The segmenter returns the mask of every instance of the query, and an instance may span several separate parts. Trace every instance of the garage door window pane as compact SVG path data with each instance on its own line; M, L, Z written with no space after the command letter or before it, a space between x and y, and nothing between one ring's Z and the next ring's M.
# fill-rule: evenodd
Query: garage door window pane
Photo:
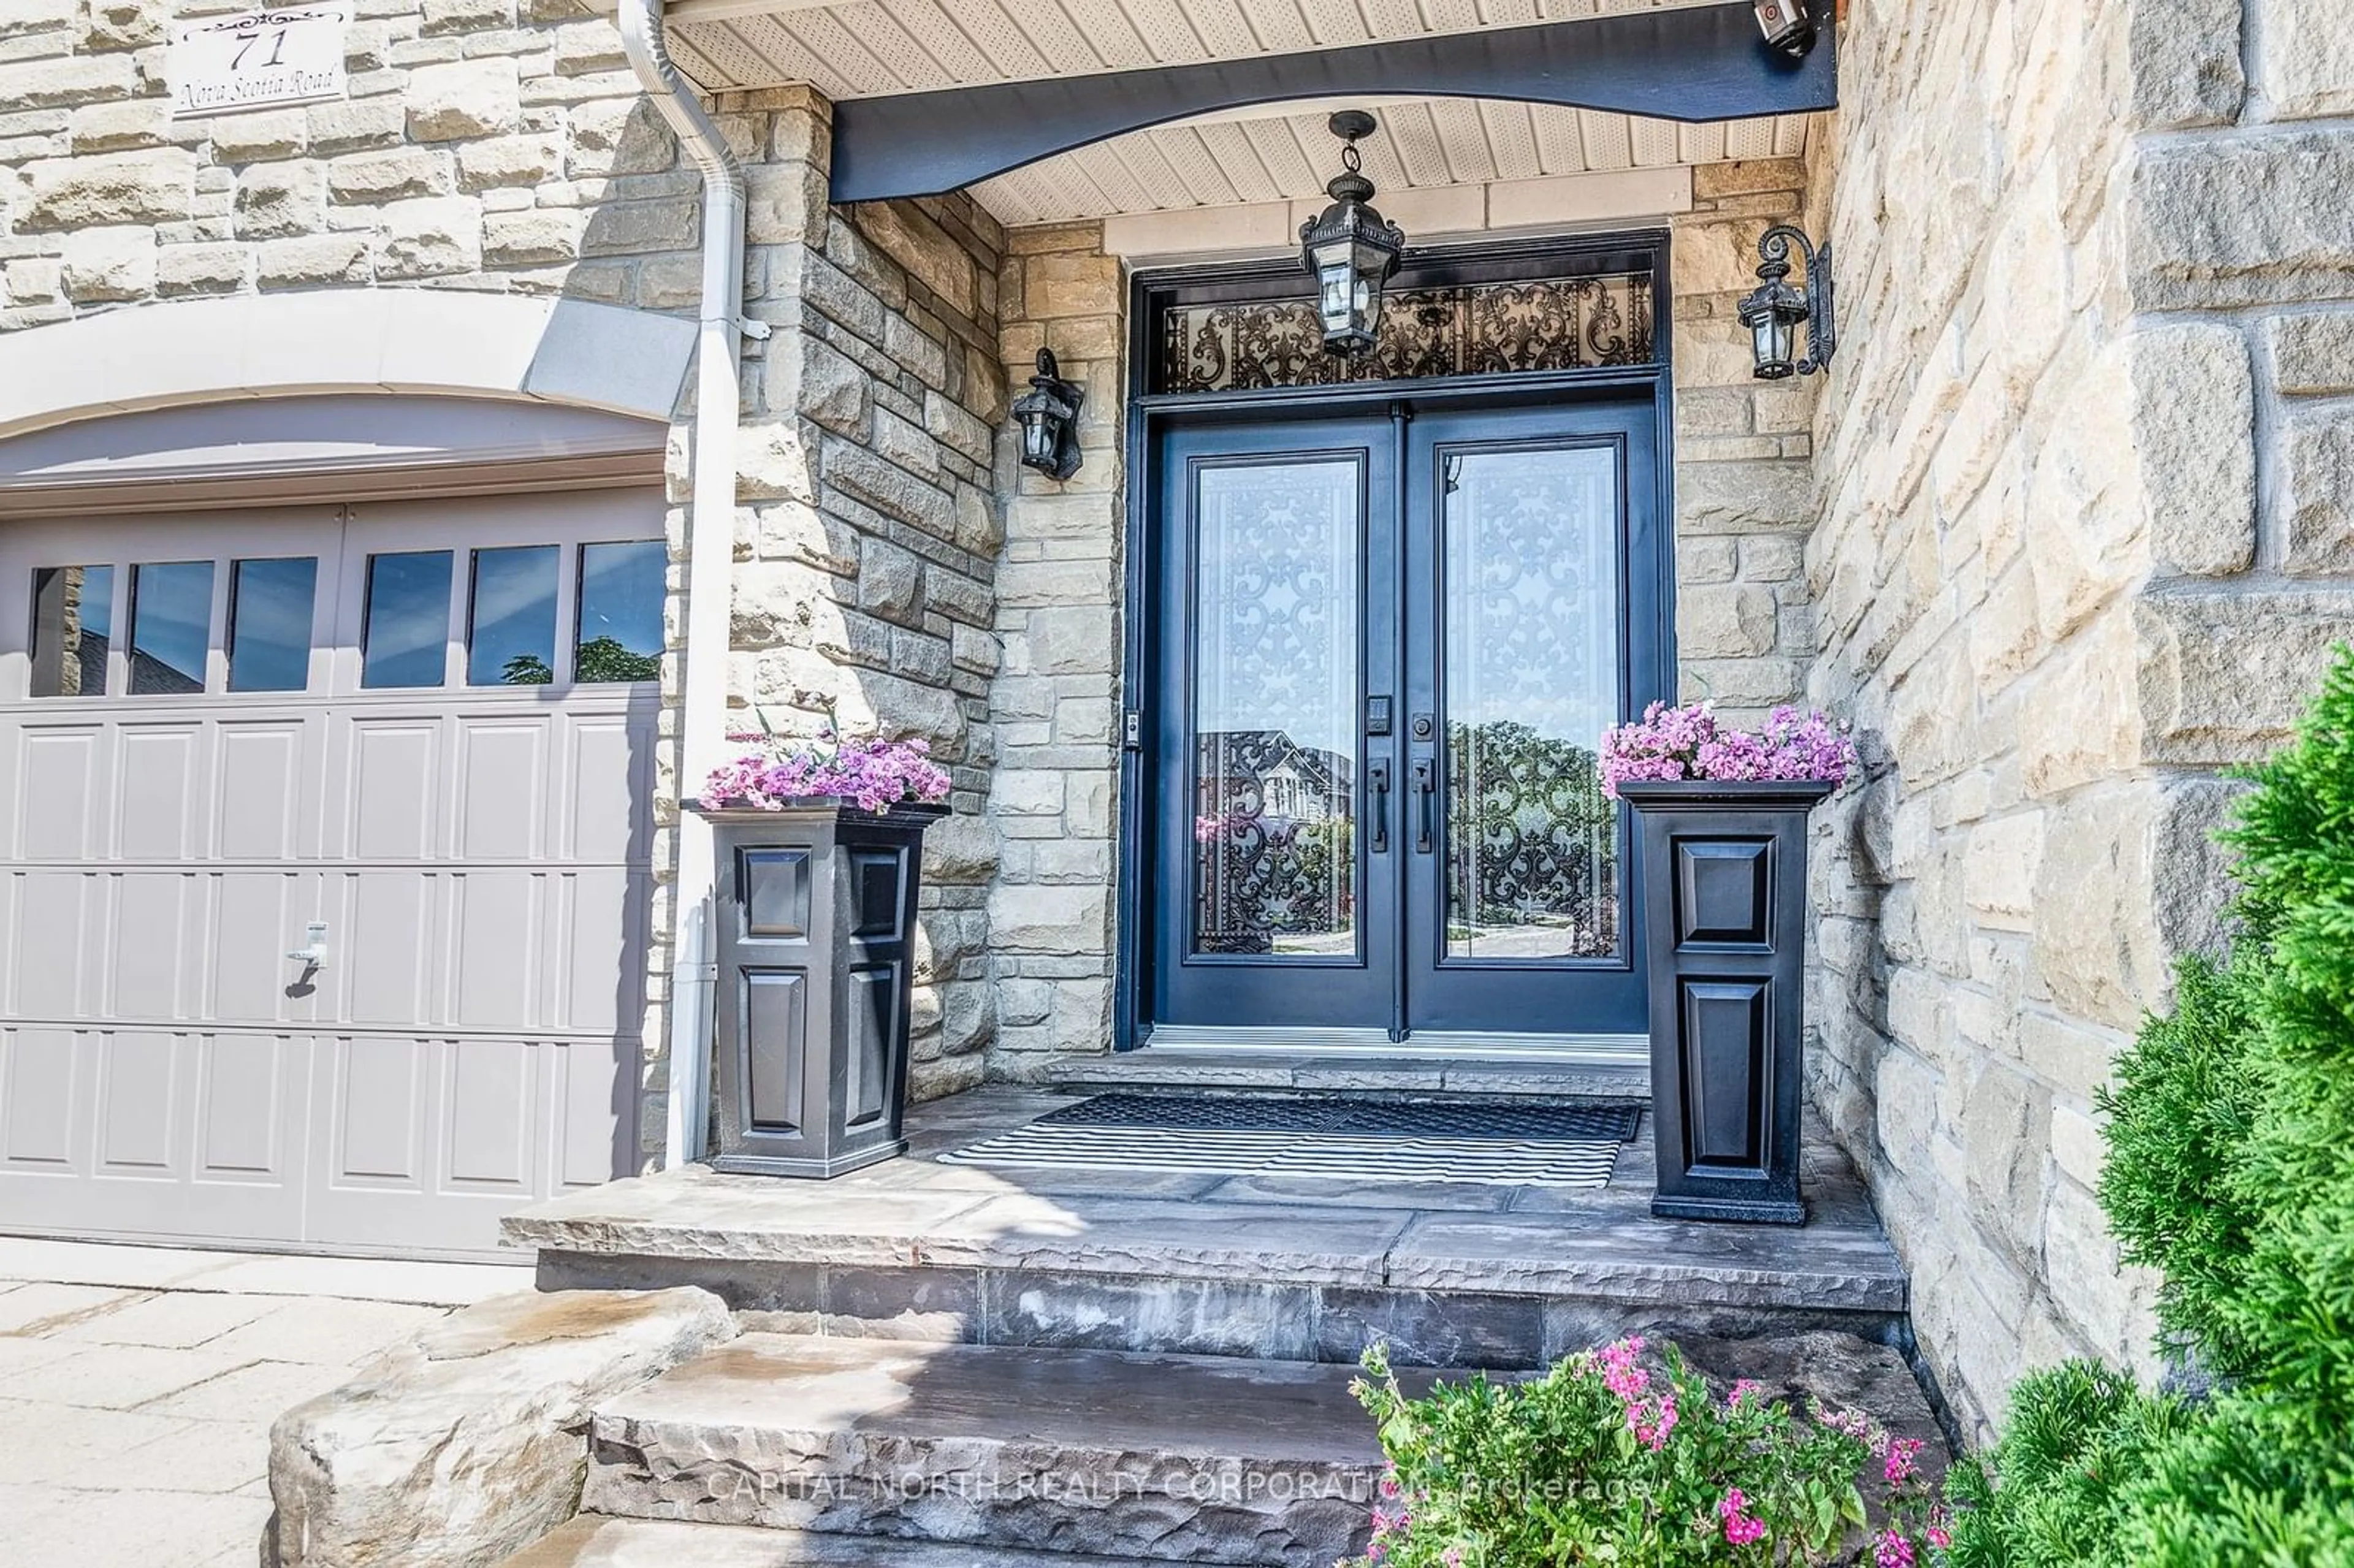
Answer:
M133 567L130 692L133 694L195 694L204 691L210 635L214 566L212 562L144 563Z
M307 686L315 600L317 561L313 557L243 560L234 563L231 593L228 689L233 692L302 691Z
M585 545L581 549L580 601L575 662L577 681L583 683L650 681L660 678L667 546L658 541Z
M474 551L470 622L468 682L472 685L546 684L553 681L557 631L557 546L552 545Z
M113 609L114 567L107 566L39 567L33 575L34 617L31 696L104 696Z
M450 551L376 555L369 559L362 679L364 688L435 687L445 683L453 560Z

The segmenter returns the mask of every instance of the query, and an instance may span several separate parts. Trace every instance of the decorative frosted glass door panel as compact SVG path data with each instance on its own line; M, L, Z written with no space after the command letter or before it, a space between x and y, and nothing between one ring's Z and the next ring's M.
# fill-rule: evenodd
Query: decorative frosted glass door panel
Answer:
M1368 696L1393 693L1395 669L1394 443L1387 420L1285 421L1192 426L1160 441L1151 637L1158 674L1151 737L1154 844L1151 961L1155 1017L1189 1025L1287 1024L1387 1030L1393 1013L1396 932L1386 756L1368 776L1365 716Z
M1196 473L1194 546L1193 951L1198 954L1356 957L1358 887L1353 847L1356 714L1359 706L1363 460L1204 464Z
M1441 494L1444 668L1440 705L1446 726L1445 959L1616 959L1621 953L1618 810L1602 793L1596 747L1619 712L1618 476L1616 446L1535 446L1446 456Z
M1405 763L1430 826L1404 867L1405 985L1410 1030L1632 1037L1647 1027L1638 917L1621 894L1634 885L1624 812L1601 792L1596 754L1603 731L1669 688L1664 561L1651 402L1601 402L1448 411L1414 419L1407 435L1404 567L1406 591L1405 686L1412 720Z

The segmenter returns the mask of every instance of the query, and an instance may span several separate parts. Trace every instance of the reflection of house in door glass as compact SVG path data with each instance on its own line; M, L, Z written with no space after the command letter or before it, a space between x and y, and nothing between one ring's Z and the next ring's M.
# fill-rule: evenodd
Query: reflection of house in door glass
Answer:
M1198 951L1231 953L1345 953L1354 950L1354 904L1352 826L1353 764L1340 753L1300 746L1284 732L1260 730L1200 736L1197 739L1195 837L1197 854L1195 927Z

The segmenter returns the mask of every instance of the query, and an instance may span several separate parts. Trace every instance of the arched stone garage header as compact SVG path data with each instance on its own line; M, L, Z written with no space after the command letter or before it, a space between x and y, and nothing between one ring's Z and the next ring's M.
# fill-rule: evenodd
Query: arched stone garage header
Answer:
M139 306L0 336L0 439L97 417L241 397L403 392L532 399L667 422L674 416L695 345L695 324L688 320L572 300L431 290L364 289L270 294Z

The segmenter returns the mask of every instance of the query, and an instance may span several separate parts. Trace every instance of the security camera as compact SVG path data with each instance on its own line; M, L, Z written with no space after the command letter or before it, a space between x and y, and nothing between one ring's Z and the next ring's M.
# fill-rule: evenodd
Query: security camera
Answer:
M1767 45L1797 58L1808 53L1816 40L1817 28L1808 0L1753 0L1753 6Z

